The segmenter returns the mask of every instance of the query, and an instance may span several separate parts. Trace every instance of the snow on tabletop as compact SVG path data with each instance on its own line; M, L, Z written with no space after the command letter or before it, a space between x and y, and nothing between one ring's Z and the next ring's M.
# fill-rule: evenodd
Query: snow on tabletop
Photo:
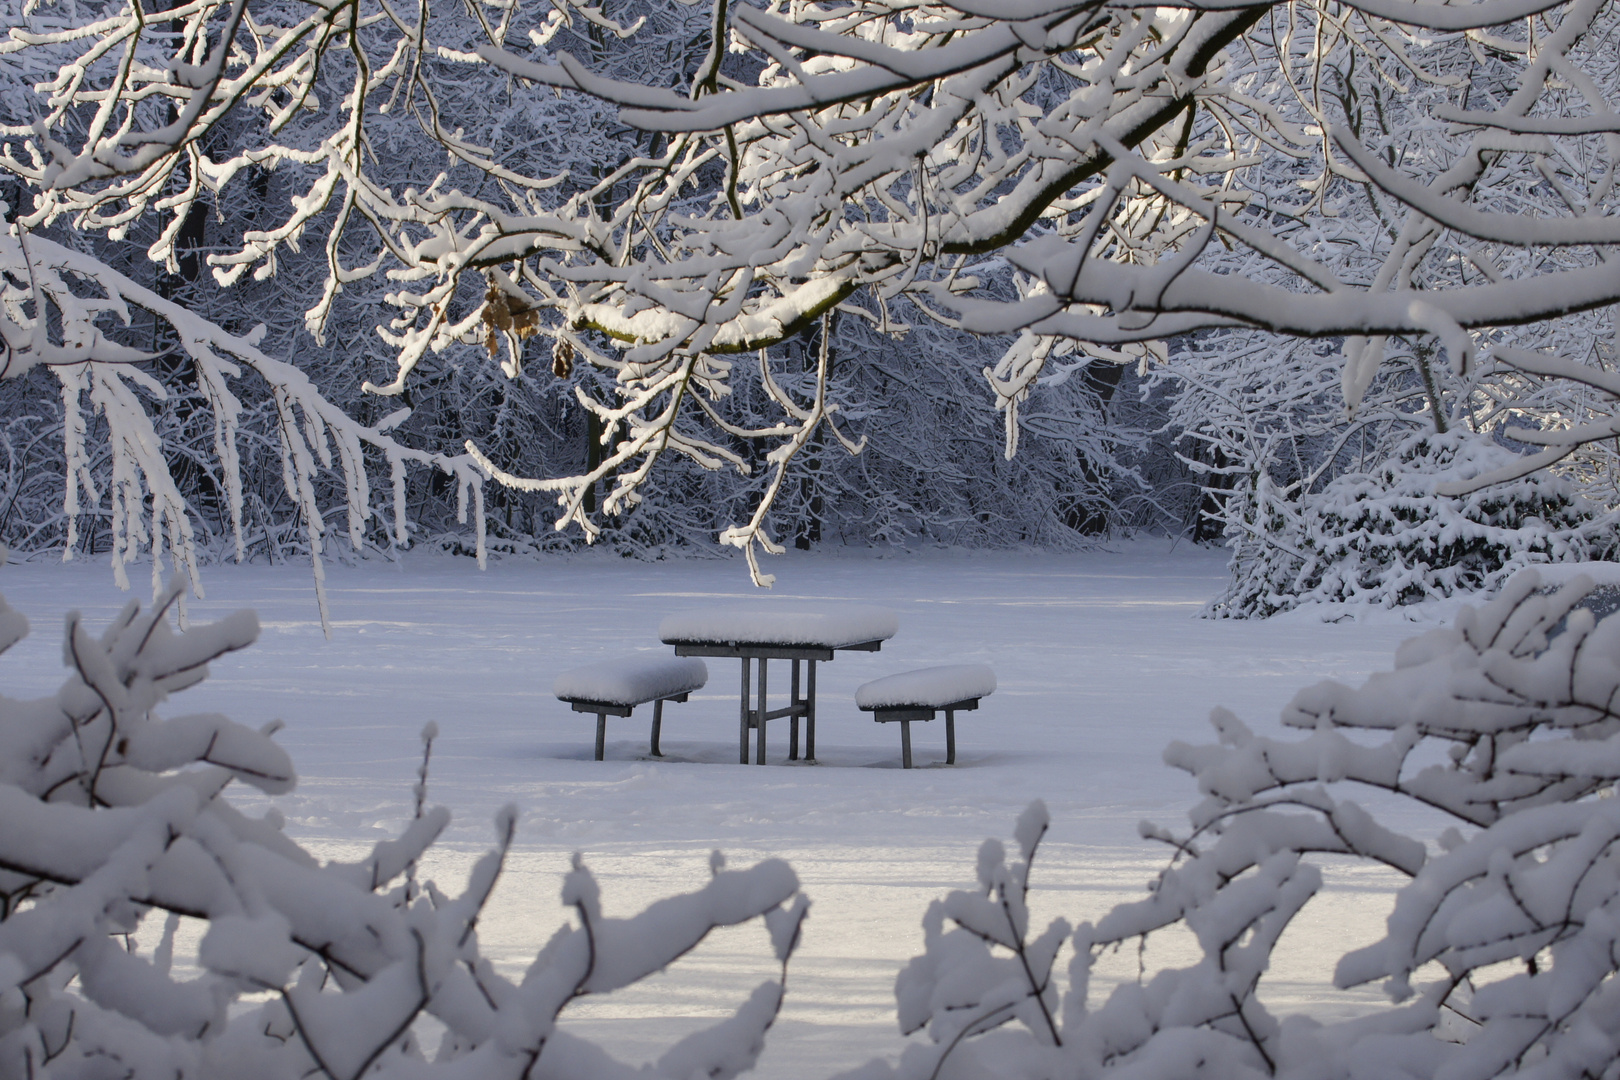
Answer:
M906 706L937 707L960 701L987 696L996 689L996 678L992 668L985 664L960 664L934 667L896 674L865 683L857 689L855 697L858 708L870 709Z
M604 661L563 672L554 681L553 694L560 699L632 705L700 689L706 684L708 673L703 660L655 654L646 654Z
M771 603L708 608L667 616L659 626L659 636L664 642L789 645L834 648L892 638L898 629L898 616L892 609L859 605L791 605Z

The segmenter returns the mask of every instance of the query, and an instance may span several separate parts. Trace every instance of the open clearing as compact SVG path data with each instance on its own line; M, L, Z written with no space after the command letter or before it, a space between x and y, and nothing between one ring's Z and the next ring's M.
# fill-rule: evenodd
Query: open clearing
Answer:
M975 851L985 836L1008 837L1016 814L1035 796L1048 802L1054 823L1033 875L1037 922L1060 914L1077 923L1139 894L1167 852L1136 837L1142 818L1179 828L1197 795L1189 778L1162 765L1161 750L1172 739L1207 741L1209 707L1225 704L1253 726L1275 729L1277 711L1295 691L1325 677L1353 681L1389 666L1396 644L1430 625L1391 611L1330 625L1308 611L1264 622L1218 622L1195 617L1225 579L1220 553L1145 543L1076 556L969 553L788 555L767 567L780 576L770 595L751 588L740 560L629 561L597 556L502 562L480 573L470 560L423 556L327 568L335 638L322 639L307 565L208 568L193 621L251 606L264 623L260 643L215 665L211 680L168 704L169 713L219 710L253 724L279 718L301 777L297 792L276 800L291 833L323 856L350 858L408 818L422 725L438 722L429 796L456 814L430 869L445 889L458 892L465 867L490 844L492 814L506 802L521 809L517 848L481 929L485 953L516 974L565 916L556 895L571 852L581 851L602 882L608 914L626 914L661 896L701 884L714 847L738 864L774 854L791 860L814 904L802 947L790 970L787 1002L758 1074L774 1078L825 1076L903 1047L894 1023L892 979L921 943L920 919L930 899L972 883ZM763 603L806 599L883 604L899 611L900 633L877 654L843 653L820 669L819 763L785 765L786 721L773 722L771 766L736 765L737 662L710 659L710 684L689 703L666 707L663 760L646 756L647 719L609 720L607 762L591 761L594 721L550 697L556 672L618 652L661 648L654 630L667 612L740 598ZM701 1019L727 1014L772 967L763 930L751 925L721 934L664 974L623 994L570 1009L569 1020L627 1062L646 1060ZM1274 1008L1333 1016L1377 1006L1376 989L1337 993L1328 983L1336 956L1379 935L1393 879L1363 867L1338 867L1284 942L1264 996ZM5 657L1 687L12 698L48 695L62 679L59 630L64 611L81 608L95 629L125 603L104 565L37 562L5 567L0 592L31 619L35 632ZM968 661L993 664L1000 686L978 712L958 716L958 766L943 767L943 722L912 727L918 769L900 770L898 731L856 711L852 692L862 681L917 666ZM1138 973L1138 955L1112 957L1093 994ZM1152 939L1147 966L1187 957L1186 941ZM1397 817L1388 823L1422 833L1425 822ZM785 687L785 667L773 664L773 685Z

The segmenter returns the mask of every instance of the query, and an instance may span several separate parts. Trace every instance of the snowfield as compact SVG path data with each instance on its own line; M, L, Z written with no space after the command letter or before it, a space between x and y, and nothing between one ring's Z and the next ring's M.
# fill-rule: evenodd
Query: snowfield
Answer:
M209 567L189 617L202 622L250 606L264 624L258 645L217 662L210 680L171 705L167 713L217 710L254 725L277 718L301 778L295 793L269 801L243 789L238 804L257 814L273 801L292 835L325 857L352 857L409 818L423 725L438 724L428 794L455 817L428 870L454 892L491 839L493 814L507 802L519 807L518 844L480 930L485 954L516 974L564 918L557 891L575 849L600 878L607 914L630 914L660 896L701 885L716 847L737 867L771 854L791 861L814 905L789 973L785 1008L757 1073L766 1077L820 1077L899 1050L892 987L901 964L921 949L920 919L929 900L972 883L975 852L985 836L1008 837L1017 814L1036 796L1047 801L1054 823L1033 872L1035 918L1092 919L1139 893L1166 853L1137 837L1142 818L1180 830L1196 795L1190 779L1160 762L1170 740L1210 741L1209 708L1224 704L1260 731L1276 731L1276 712L1298 690L1325 677L1355 682L1390 666L1396 644L1454 611L1378 612L1331 624L1309 610L1258 623L1196 619L1225 577L1223 554L1157 542L1080 555L795 553L771 563L778 584L770 595L751 588L741 560L628 561L601 556L501 562L480 573L470 560L421 556L327 567L335 637L323 640L306 565ZM785 765L786 722L772 722L770 766L736 765L738 662L711 658L708 687L665 710L662 761L646 756L651 707L609 722L606 762L591 761L594 722L551 696L559 672L637 649L668 656L656 633L665 616L710 605L807 603L875 604L898 612L899 630L878 654L844 653L819 669L818 763ZM719 934L659 977L564 1014L571 1025L630 1063L648 1060L701 1019L726 1015L774 966L765 935L753 924ZM1274 1008L1339 1017L1378 1002L1376 990L1340 993L1327 980L1336 957L1379 936L1394 877L1346 866L1288 933L1263 995ZM33 633L6 656L1 690L12 698L50 695L63 678L59 629L65 611L83 609L94 633L127 601L101 564L13 563L0 574L0 592L32 621ZM856 712L854 688L895 671L946 663L989 663L997 692L958 720L958 765L944 768L943 722L913 726L915 770L900 769L898 731ZM1179 941L1159 935L1145 953L1112 958L1113 978L1188 955ZM1425 822L1399 817L1387 823L1424 836ZM786 689L786 665L776 663L770 684Z

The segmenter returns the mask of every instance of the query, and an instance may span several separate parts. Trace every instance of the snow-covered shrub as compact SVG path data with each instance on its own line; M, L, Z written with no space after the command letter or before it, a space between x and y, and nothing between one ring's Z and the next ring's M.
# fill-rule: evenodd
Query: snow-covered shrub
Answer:
M931 907L925 920L926 950L897 980L901 1027L928 1033L906 1050L897 1069L874 1062L848 1078L928 1078L1251 1078L1613 1078L1620 1067L1620 799L1610 798L1620 770L1620 617L1599 622L1578 605L1593 587L1585 575L1548 594L1534 570L1516 574L1499 598L1399 647L1393 669L1356 688L1327 681L1300 692L1281 715L1298 737L1259 736L1223 708L1212 713L1218 744L1169 746L1165 760L1195 776L1203 796L1183 836L1144 823L1143 836L1171 844L1175 855L1144 897L1072 932L1060 919L1032 939L1024 894L1047 814L1037 803L1017 823L1022 862L1006 863L1000 843L988 840L979 856L979 890L954 893ZM1334 977L1340 989L1380 981L1394 1003L1383 1011L1335 1024L1274 1016L1258 992L1283 930L1323 884L1312 856L1352 857L1389 867L1410 879L1397 895L1382 940L1341 956ZM1093 969L1102 953L1178 925L1192 932L1203 952L1198 962L1121 984L1100 1004L1087 997ZM1389 828L1345 792L1360 789L1420 805L1446 821L1433 846ZM1072 947L1066 991L1050 977L1065 939Z
M166 619L181 590L174 584L145 613L133 601L98 639L70 615L64 655L73 672L55 697L25 703L0 698L0 1078L209 1077L256 1080L452 1077L498 1080L505 1078L731 1077L752 1066L782 1001L783 982L767 980L726 1020L677 1042L650 1069L632 1069L592 1044L555 1029L557 1016L572 1000L625 987L679 958L715 928L761 917L784 972L807 907L792 870L778 859L730 872L716 854L707 887L662 900L631 919L604 918L596 882L577 856L561 896L579 921L558 930L519 982L505 977L480 955L476 925L514 836L515 812L498 815L496 847L477 863L459 896L417 877L417 861L449 822L446 809L427 806L419 785L415 819L357 863L322 863L282 833L276 814L253 819L233 808L224 793L234 779L276 794L296 783L291 762L270 736L214 714L161 718L152 711L168 696L204 680L208 663L255 640L258 623L248 611L177 634ZM171 969L182 920L203 920L198 977L178 980ZM26 620L0 602L0 651L26 634ZM427 1016L444 1030L436 1049L420 1046L416 1027Z
M1399 647L1394 668L1355 688L1328 682L1301 691L1281 715L1298 734L1263 736L1217 708L1215 745L1172 744L1165 760L1194 776L1203 795L1184 834L1143 826L1174 853L1146 895L1088 924L1031 926L1027 888L1048 818L1038 803L1018 820L1014 859L993 839L980 849L977 887L933 903L924 919L925 950L896 980L901 1028L922 1032L894 1066L874 1061L849 1080L1080 1080L1463 1078L1614 1078L1620 1066L1620 798L1620 617L1598 622L1582 606L1594 588L1584 575L1549 593L1533 569L1514 576L1499 598ZM512 838L513 814L500 815L497 842L455 898L418 876L418 861L449 819L417 789L417 816L360 862L321 865L267 818L247 818L223 797L233 779L276 793L294 785L292 765L270 736L214 715L160 719L153 708L206 676L206 664L255 638L250 614L176 634L165 619L180 590L171 587L147 614L132 603L98 639L70 616L64 654L74 672L53 699L0 704L0 1077L379 1077L732 1078L753 1065L782 1000L782 981L763 982L729 1019L677 1043L654 1066L637 1071L554 1026L572 999L625 986L678 958L715 927L760 918L785 966L807 909L791 869L775 860L735 873L715 859L711 884L625 920L603 919L595 881L577 860L562 893L579 922L559 930L519 982L503 977L479 954L476 926ZM1342 989L1381 981L1393 1004L1357 1019L1328 1023L1273 1015L1259 991L1286 927L1322 887L1318 858L1366 860L1405 875L1380 941L1342 956L1334 978ZM1202 957L1125 983L1095 1002L1090 987L1101 956L1177 926L1192 933ZM1353 798L1358 789L1438 816L1432 844L1395 830ZM172 974L178 927L204 920L196 979ZM24 619L0 605L0 649L24 635ZM445 1031L435 1051L419 1045L417 1020L430 1015ZM161 913L164 929L155 949L135 941Z
M1495 441L1455 430L1446 434L1420 433L1407 438L1385 462L1371 469L1340 474L1315 493L1284 499L1262 473L1230 493L1224 512L1232 555L1232 581L1208 612L1221 617L1264 617L1311 602L1357 602L1390 606L1497 588L1515 572L1530 565L1604 558L1614 549L1615 514L1586 499L1574 483L1546 471L1458 496L1437 496L1435 486L1488 473L1516 460L1518 455Z

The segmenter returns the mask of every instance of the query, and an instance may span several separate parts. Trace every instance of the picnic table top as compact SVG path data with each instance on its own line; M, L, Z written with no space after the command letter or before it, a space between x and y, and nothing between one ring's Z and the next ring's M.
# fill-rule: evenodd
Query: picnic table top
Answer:
M659 636L664 643L674 645L777 646L823 649L836 649L888 640L898 629L898 615L891 609L862 605L757 602L697 609L668 616L660 623Z

